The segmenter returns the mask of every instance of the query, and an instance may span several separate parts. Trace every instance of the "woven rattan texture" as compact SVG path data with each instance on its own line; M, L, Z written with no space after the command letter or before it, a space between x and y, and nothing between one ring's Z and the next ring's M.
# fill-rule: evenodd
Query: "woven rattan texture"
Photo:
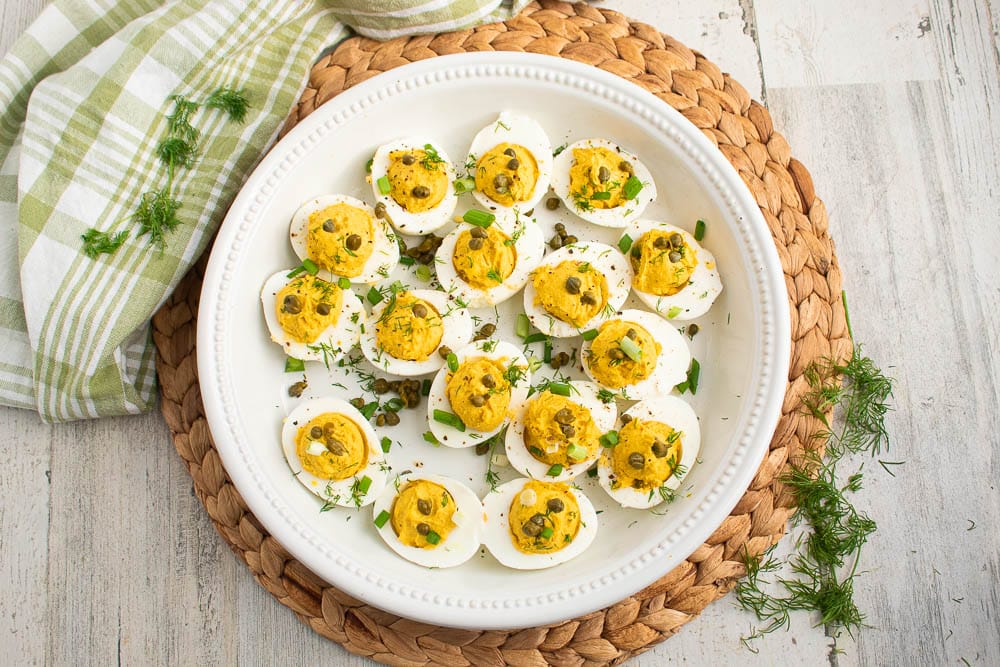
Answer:
M455 33L399 39L384 43L353 37L314 65L308 85L284 130L342 91L384 71L418 60L464 51L528 51L573 59L604 69L644 87L675 108L705 133L733 164L756 199L769 226L784 270L791 312L792 352L789 383L780 419L767 456L748 490L723 524L688 559L650 587L609 608L553 626L511 632L455 630L404 619L369 606L325 584L292 557L264 529L250 513L223 468L206 424L198 383L195 348L198 302L205 261L201 261L153 319L163 411L178 451L190 471L196 492L221 535L267 590L317 632L355 653L392 665L614 665L670 637L710 603L727 593L744 572L741 553L757 554L779 540L794 509L793 498L779 480L787 462L812 441L821 424L803 411L802 398L808 387L802 372L812 361L826 357L843 358L851 351L841 296L841 276L827 228L827 210L815 194L810 173L792 155L787 141L773 129L770 113L708 59L648 25L631 22L619 13L584 5L545 1L532 5L512 21Z

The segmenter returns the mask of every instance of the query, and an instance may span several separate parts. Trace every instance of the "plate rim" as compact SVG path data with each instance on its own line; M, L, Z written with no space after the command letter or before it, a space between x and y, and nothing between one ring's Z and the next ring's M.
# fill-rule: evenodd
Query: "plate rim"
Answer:
M741 498L767 452L784 400L791 349L790 319L783 270L769 230L758 205L733 166L696 126L659 98L635 84L598 68L554 56L506 52L451 54L405 65L373 77L342 93L307 116L269 150L243 184L220 227L204 276L197 330L198 370L207 422L226 472L254 515L289 553L338 589L388 611L428 623L471 629L509 629L549 624L612 605L633 594L669 572L650 564L671 549L671 568L684 560L713 533ZM761 365L747 424L726 445L738 439L737 449L715 477L710 491L683 524L650 549L600 579L546 594L544 598L492 599L446 595L387 580L353 561L347 576L311 544L293 525L297 520L289 508L276 505L256 479L252 453L239 433L239 415L226 382L225 312L233 264L238 262L251 224L279 182L280 176L310 144L368 107L421 86L483 76L535 78L603 97L653 121L658 133L665 134L686 157L686 168L699 171L714 187L746 240L752 241L742 259L759 275L755 290L762 301L754 304L756 350L761 353Z

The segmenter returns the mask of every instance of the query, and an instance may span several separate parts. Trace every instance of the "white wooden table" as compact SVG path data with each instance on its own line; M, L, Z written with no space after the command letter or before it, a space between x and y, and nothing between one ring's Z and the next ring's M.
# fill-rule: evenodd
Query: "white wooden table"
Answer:
M794 617L792 628L756 641L757 655L739 642L755 622L728 597L714 604L672 639L633 661L633 665L964 664L1000 665L1000 394L997 377L1000 361L1000 0L660 0L609 0L603 4L670 33L728 70L768 107L826 201L845 277L854 331L868 353L897 379L889 459L905 461L893 479L871 460L858 502L881 526L865 550L856 596L871 625L856 636L827 637L806 613ZM4 664L372 664L315 635L257 585L216 534L196 497L160 414L56 426L43 425L33 413L0 408L0 587L0 661ZM42 8L42 0L0 0L0 53L5 51Z

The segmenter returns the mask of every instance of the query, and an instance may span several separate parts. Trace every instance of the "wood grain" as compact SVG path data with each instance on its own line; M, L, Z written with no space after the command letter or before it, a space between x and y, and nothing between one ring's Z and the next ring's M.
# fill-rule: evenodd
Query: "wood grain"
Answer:
M866 486L858 500L881 525L866 551L857 596L871 623L856 643L843 635L834 643L803 614L794 617L792 633L779 632L757 643L760 653L754 656L739 644L753 620L724 598L667 642L635 660L634 664L951 664L1000 664L998 464L1000 417L996 372L1000 365L1000 275L996 259L1000 246L998 32L999 3L889 0L841 10L838 3L799 3L794 0L711 0L701 3L619 0L601 3L671 33L704 52L756 94L765 95L775 119L825 195L844 272L855 332L868 351L897 377L897 411L889 417L894 449L882 458L907 461L891 479L873 460L866 465ZM258 585L224 547L199 504L158 415L55 426L42 425L31 413L0 409L5 466L0 485L0 648L18 664L373 664L348 654L303 626ZM0 4L0 51L5 51L44 3L4 0ZM821 37L814 49L807 38L791 51L789 34ZM813 77L796 60L813 63Z

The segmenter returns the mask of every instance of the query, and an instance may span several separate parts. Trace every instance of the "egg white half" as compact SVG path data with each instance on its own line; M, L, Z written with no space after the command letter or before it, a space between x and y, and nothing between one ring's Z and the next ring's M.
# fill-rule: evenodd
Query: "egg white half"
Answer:
M691 360L691 354L683 335L663 319L647 311L632 309L626 309L613 318L638 324L647 330L655 341L661 345L661 351L651 375L643 380L616 390L608 388L626 400L640 400L669 394L675 386L686 379ZM589 357L592 341L584 341L581 356L585 373L595 382L600 383L590 370Z
M449 221L457 204L457 196L454 191L455 168L447 154L437 142L423 137L408 137L393 141L378 147L373 158L371 172L371 184L375 201L384 204L391 224L400 233L410 235L426 235L436 230ZM422 212L410 212L398 204L390 194L382 194L377 183L381 177L386 176L389 165L389 155L393 152L401 150L423 150L428 143L433 147L444 162L441 166L445 169L448 183L443 199L432 209Z
M608 299L606 308L580 328L551 316L541 305L534 303L537 294L532 279L527 281L524 288L524 310L532 325L544 334L556 337L571 337L598 326L611 317L625 302L629 294L633 275L629 261L617 248L599 242L581 242L565 246L545 256L539 266L555 266L563 262L572 260L590 263L592 269L605 276L608 287Z
M547 481L568 481L585 472L600 455L600 447L595 451L594 455L569 466L564 466L563 470L558 476L548 476L550 465L538 460L527 450L524 438L525 427L524 420L527 409L531 402L539 394L535 394L513 410L511 421L505 436L505 446L506 454L511 466L527 477ZM617 418L617 406L615 400L605 404L599 397L600 386L592 382L580 380L575 380L568 383L571 387L570 400L588 409L597 428L602 434L614 429Z
M464 281L455 270L453 259L457 242L461 233L471 228L469 224L460 224L444 238L436 255L436 274L444 290L466 302L470 308L476 308L496 305L514 296L529 280L531 271L541 262L544 252L544 240L542 231L535 221L515 210L498 210L493 225L513 239L517 255L514 269L504 282L486 291L475 288Z
M420 361L399 359L386 352L379 346L376 335L376 324L382 316L391 299L387 298L375 305L364 324L360 339L360 346L363 354L375 367L385 372L402 376L416 376L436 372L445 361L437 352L443 346L456 350L467 344L474 335L474 324L470 313L465 307L461 307L458 300L453 296L437 290L421 289L406 290L411 294L433 305L442 318L443 334L439 344L426 360Z
M444 486L455 501L456 511L452 517L455 527L446 538L432 549L424 549L407 545L401 542L393 529L391 519L380 528L376 526L376 530L389 547L403 558L422 566L432 568L445 568L460 565L472 557L481 545L485 520L483 506L478 496L462 483L445 476L429 474L417 474L401 478L398 483L401 490L407 483L424 480ZM391 516L393 504L398 494L396 487L390 483L375 501L373 508L373 520L384 511Z
M483 500L486 517L486 524L483 536L483 541L487 548L500 563L510 568L522 570L532 570L548 568L568 561L585 551L596 537L598 526L597 514L590 500L580 491L574 488L569 488L579 504L580 516L580 527L575 539L561 550L555 552L540 554L529 554L519 551L514 544L510 533L509 512L511 505L521 492L528 479L520 478L501 485L487 494Z
M527 211L534 207L548 191L553 167L552 147L547 135L536 121L525 115L505 111L500 113L497 120L485 127L476 134L469 149L469 163L477 164L481 156L498 144L507 143L523 146L531 152L537 164L538 176L532 195L525 201L516 203L509 207L497 202L478 190L473 190L473 195L482 206L490 210L517 209L521 211ZM475 177L474 170L469 175Z
M300 259L308 259L307 246L309 216L314 212L336 204L345 204L363 210L371 216L373 227L373 248L371 256L365 263L361 274L348 279L353 283L373 284L383 279L394 270L399 260L399 247L394 233L386 222L377 218L373 209L364 202L350 196L335 194L316 197L306 202L294 213L289 229L289 236L292 249ZM339 276L322 269L319 275L335 282Z
M480 431L466 426L463 432L451 426L435 421L433 417L434 409L454 413L447 395L447 380L449 369L446 364L438 372L433 381L428 398L428 417L429 429L441 445L454 448L464 448L473 447L499 432L508 421L510 415L497 427L489 431ZM524 401L530 386L529 364L519 349L512 344L504 341L486 340L473 342L465 347L455 351L459 366L469 357L482 357L499 360L504 360L507 365L514 364L524 369L523 375L511 388L510 407L516 406Z
M281 432L282 449L288 465L300 483L311 492L323 500L343 507L361 507L372 503L385 489L388 469L376 435L370 424L358 410L345 401L331 396L302 402L283 421ZM298 429L314 418L325 413L340 413L358 425L368 445L368 464L354 476L341 480L329 480L317 477L306 471L298 455L295 441ZM366 476L372 481L366 493L352 494L352 487Z
M303 343L291 339L278 323L276 295L293 279L287 277L290 268L275 273L266 280L261 290L261 298L265 321L272 340L283 347L286 355L303 360L319 360L329 364L336 362L358 342L361 326L364 321L364 308L358 297L351 290L342 290L341 311L335 323L324 330L314 341ZM334 282L332 289L339 289Z
M681 431L681 445L682 449L679 470L684 471L669 478L664 485L668 490L676 490L697 460L701 443L700 426L694 410L683 400L675 396L659 396L635 404L623 414L644 421L656 421L666 424L676 431ZM654 489L652 493L630 487L611 488L613 472L608 458L602 456L598 465L598 482L613 499L626 508L646 509L664 503L665 497Z
M597 138L578 141L568 146L555 158L551 183L553 191L562 199L567 209L582 219L600 226L616 228L623 227L640 216L649 204L655 200L657 193L655 183L649 169L641 162L637 156L611 141ZM570 168L574 165L573 148L598 148L607 148L620 154L622 158L632 165L635 177L643 183L643 187L634 198L615 208L583 210L579 207L571 192L570 177Z

